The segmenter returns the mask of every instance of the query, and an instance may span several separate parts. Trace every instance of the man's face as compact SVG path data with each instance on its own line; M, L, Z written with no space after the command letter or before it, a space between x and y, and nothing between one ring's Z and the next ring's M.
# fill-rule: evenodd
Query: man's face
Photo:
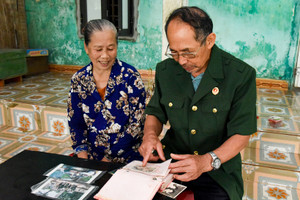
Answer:
M212 41L208 42L208 37L206 40L205 44L201 44L200 42L195 40L195 33L193 28L189 25L181 21L175 19L170 22L167 31L167 36L169 43L169 47L172 53L176 53L180 54L182 53L197 52L196 57L194 58L184 58L182 55L175 59L186 71L190 73L195 77L202 73L206 70L210 57L211 49L214 43L214 39L212 45ZM207 36L211 38L211 35Z

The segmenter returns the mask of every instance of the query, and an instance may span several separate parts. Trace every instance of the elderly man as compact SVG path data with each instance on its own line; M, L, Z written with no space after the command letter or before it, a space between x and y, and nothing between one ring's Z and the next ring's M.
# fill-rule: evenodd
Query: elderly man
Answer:
M186 184L194 193L196 199L229 199L233 200L242 199L243 193L243 182L241 172L241 157L239 152L247 145L250 135L256 131L256 72L251 66L218 48L215 43L216 35L212 32L213 26L212 21L205 11L197 7L183 7L173 11L166 23L165 29L169 45L165 54L170 58L161 62L157 65L155 79L155 91L146 109L147 118L145 124L143 142L139 149L145 166L148 161L164 160L171 157L174 161L169 167L174 174L174 178ZM162 125L169 121L170 127L164 138L160 141L158 137L162 130ZM159 155L152 154L155 149Z

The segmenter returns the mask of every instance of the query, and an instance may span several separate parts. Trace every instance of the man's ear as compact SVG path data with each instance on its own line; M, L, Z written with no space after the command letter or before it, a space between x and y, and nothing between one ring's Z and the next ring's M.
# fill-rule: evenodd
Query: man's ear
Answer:
M208 49L210 49L214 46L216 38L216 34L215 33L211 33L207 36L206 41L206 45Z

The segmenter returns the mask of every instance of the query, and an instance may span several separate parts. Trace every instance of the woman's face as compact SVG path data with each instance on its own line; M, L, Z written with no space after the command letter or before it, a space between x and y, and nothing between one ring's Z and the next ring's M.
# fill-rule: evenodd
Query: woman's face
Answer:
M112 30L108 29L107 30L99 31L95 31L90 37L90 41L88 45L84 44L84 48L90 59L93 64L94 69L97 70L110 70L114 63L117 55L117 45L116 36L115 34Z

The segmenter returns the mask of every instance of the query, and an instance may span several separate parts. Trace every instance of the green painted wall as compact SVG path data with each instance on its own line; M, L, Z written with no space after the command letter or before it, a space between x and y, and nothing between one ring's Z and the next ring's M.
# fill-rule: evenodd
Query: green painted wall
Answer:
M38 1L34 0L25 0L28 29L29 43L30 48L45 48L49 49L49 63L55 64L74 65L85 65L90 61L84 50L83 45L83 39L79 38L77 33L76 16L76 5L75 0L42 0ZM118 54L119 58L133 65L139 69L155 69L156 63L161 60L161 52L162 40L161 36L162 24L162 0L155 0L149 1L141 0L138 7L139 16L137 28L139 35L136 42L122 41L124 40L119 41Z
M49 49L49 63L57 64L76 65L82 65L87 62L88 58L85 54L83 46L83 41L78 38L76 20L76 7L75 0L66 0L62 1L58 0L42 0L38 1L34 0L25 0L25 5L26 11L29 46L31 48L45 48Z
M162 32L162 12L163 6L161 0L150 0L152 1L144 0L140 0L138 11L139 11L138 24L137 29L139 35L136 42L119 41L118 50L118 56L120 59L132 64L139 69L155 69L156 64L161 61L162 41L161 30Z
M217 36L217 44L222 48L245 61L257 69L257 76L263 78L269 78L283 80L287 80L291 83L293 80L293 70L295 66L297 55L297 48L299 36L300 20L300 5L299 0L212 0L203 1L195 0L189 0L189 5L196 5L206 10L212 19L214 24L214 31Z
M299 0L204 0L189 0L187 4L198 6L206 10L213 20L214 24L214 31L217 35L217 43L220 47L245 61L257 69L257 76L263 78L269 78L289 81L289 83L293 83L293 70L295 66L300 24L300 5ZM89 60L83 49L83 40L79 38L77 34L76 15L76 5L75 0L42 0L38 1L34 0L25 0L28 29L29 43L30 48L45 48L49 49L49 63L71 65L83 65L88 64ZM138 37L136 42L124 41L119 41L118 54L119 58L135 66L139 69L155 69L155 64L161 60L162 44L162 36L163 26L162 24L163 0L140 0L138 10L139 13L137 31L138 29Z

